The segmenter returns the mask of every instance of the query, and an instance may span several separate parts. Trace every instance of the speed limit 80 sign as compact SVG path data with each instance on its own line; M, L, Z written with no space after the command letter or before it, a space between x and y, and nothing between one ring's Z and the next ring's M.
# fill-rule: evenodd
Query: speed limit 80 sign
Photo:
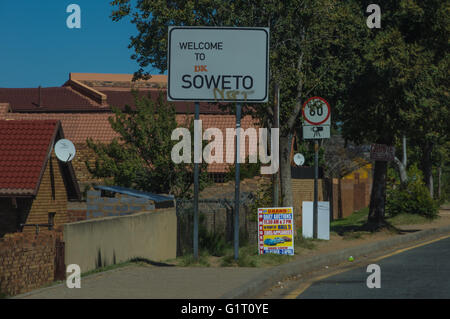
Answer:
M302 110L303 117L306 121L305 125L330 125L330 116L331 112L329 103L324 99L320 97L310 97L304 104Z
M317 139L330 138L331 111L329 103L324 99L320 97L312 97L307 100L304 104L302 108L302 115L304 120L303 127L303 139Z

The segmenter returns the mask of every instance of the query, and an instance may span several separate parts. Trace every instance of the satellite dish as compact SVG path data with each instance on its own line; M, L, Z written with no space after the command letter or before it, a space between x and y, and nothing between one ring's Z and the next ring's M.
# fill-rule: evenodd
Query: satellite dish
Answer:
M65 139L60 139L55 145L55 154L58 159L63 162L66 163L70 161L75 157L76 151L74 144L69 140Z
M300 166L304 164L305 159L303 155L299 153L296 153L294 156L294 161L297 166Z

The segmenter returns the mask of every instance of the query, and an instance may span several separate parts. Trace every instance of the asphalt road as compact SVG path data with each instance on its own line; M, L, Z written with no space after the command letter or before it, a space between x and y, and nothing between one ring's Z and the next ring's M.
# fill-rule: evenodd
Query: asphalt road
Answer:
M418 299L450 299L450 237L396 254L373 262L380 266L380 288L367 288L367 279L372 273L367 272L367 265L316 281L295 298L300 299Z

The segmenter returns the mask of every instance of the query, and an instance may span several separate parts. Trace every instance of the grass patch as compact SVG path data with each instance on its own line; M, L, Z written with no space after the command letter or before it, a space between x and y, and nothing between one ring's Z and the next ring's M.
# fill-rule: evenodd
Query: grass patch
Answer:
M402 213L404 214L399 214L395 216L386 218L388 219L386 220L393 225L397 226L402 225L421 224L425 224L433 221L434 220L417 214L412 214Z
M264 254L258 257L260 257L260 264L263 266L274 266L286 263L292 260L293 260L294 256L287 255L271 254Z
M0 293L0 299L7 299L8 297L6 294L2 293Z
M364 226L367 221L368 216L369 212L369 208L363 208L362 210L356 211L346 218L335 220L330 223L330 231L334 232L340 235L342 235L346 232L358 230Z
M81 274L81 278L82 277L88 276L93 274L107 271L115 269L120 268L130 265L134 263L131 261L127 261L127 262L115 264L110 265L94 269Z
M83 277L98 273L116 269L121 268L132 265L141 265L150 264L156 266L172 266L172 265L159 262L154 262L145 258L137 257L135 257L125 262L109 265L97 268L93 270L91 270L81 274L81 277Z
M330 232L344 237L342 238L348 240L361 238L365 235L373 233L376 229L372 229L367 223L369 208L364 208L355 212L346 218L333 221L330 224ZM411 214L404 213L391 217L387 216L385 220L386 224L384 228L386 230L395 233L402 232L395 226L418 224L423 224L431 222L434 218L428 218L418 214Z
M301 234L301 229L298 229L297 231L297 235L294 240L294 244L295 252L296 252L301 249L305 249L312 250L317 248L316 246L316 242L321 240L320 239L306 238L304 238Z
M222 258L221 267L231 267L235 266L242 267L262 267L275 266L283 264L292 261L296 256L273 254L269 253L260 255L256 246L246 246L239 249L239 257L237 261L234 258L234 251L232 250L227 251L227 255ZM303 238L299 239L296 238L294 244L295 242L295 253L297 256L302 249L315 249L317 240Z
M194 259L192 254L185 255L177 258L172 262L175 264L182 267L191 266L208 267L212 266L231 267L264 267L280 265L292 261L296 256L273 254L265 254L259 255L258 245L254 244L250 244L245 241L240 241L239 255L237 261L234 257L234 248L232 244L228 243L223 244L221 239L220 249L216 250L209 246L203 249L197 261ZM317 248L317 242L323 241L319 239L305 238L301 235L301 228L297 230L294 242L295 255L299 255L303 249L311 250ZM244 238L246 236L240 236L240 238Z
M272 254L267 254L259 255L257 247L246 246L239 249L239 256L238 260L234 260L234 251L231 250L227 251L227 255L222 258L221 265L223 267L259 267L274 266L282 264L291 261L295 256Z
M180 256L180 261L177 266L186 267L209 267L210 265L208 258L209 255L206 252L202 251L199 255L197 260L195 259L193 254L188 254L181 257Z
M359 239L363 237L363 235L371 234L369 233L371 232L363 231L355 231L353 232L347 232L343 234L343 239L346 240L350 240Z
M225 255L221 260L221 267L232 267L236 266L241 267L258 267L258 255L257 246L253 247L248 245L239 248L238 260L234 260L234 249L230 248L226 250Z
M235 267L233 266L242 267L257 267L258 263L257 259L253 256L248 254L241 254L240 252L238 260L234 260L234 255L232 254L227 255L222 258L221 265L223 267Z
M220 266L224 267L264 267L280 265L292 261L296 256L273 254L265 254L259 255L257 245L245 245L239 249L239 256L238 260L234 260L234 252L233 248L226 249L225 256L222 257ZM294 243L295 255L297 255L304 249L312 250L317 248L317 243L321 239L304 238L301 234L301 229L297 229L297 236L295 236Z
M356 239L360 238L364 235L373 233L381 228L375 227L367 223L369 211L368 206L358 211L356 211L349 216L345 218L333 221L330 224L330 232L341 236L345 239ZM395 230L395 228L386 221L384 228L391 230Z

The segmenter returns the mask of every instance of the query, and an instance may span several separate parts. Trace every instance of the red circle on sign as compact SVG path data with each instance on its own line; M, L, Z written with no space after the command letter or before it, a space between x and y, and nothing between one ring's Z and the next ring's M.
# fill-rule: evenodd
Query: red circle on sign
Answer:
M320 97L311 97L303 104L302 111L303 118L309 123L312 125L319 125L327 121L330 116L331 110L329 103L324 99ZM306 105L313 99L318 99L324 102L326 105L328 109L328 113L326 117L323 121L319 122L313 122L307 119L307 118L304 111Z

